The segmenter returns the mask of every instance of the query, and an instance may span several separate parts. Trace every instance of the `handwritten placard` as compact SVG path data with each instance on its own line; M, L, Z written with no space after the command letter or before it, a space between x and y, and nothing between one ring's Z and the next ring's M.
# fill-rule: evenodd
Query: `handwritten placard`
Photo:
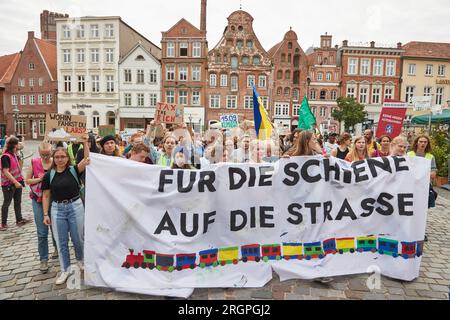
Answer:
M83 137L86 133L86 125L87 117L78 115L72 115L53 113L48 113L46 117L46 140L51 141L76 141L81 142Z
M158 103L155 114L155 122L157 123L176 124L183 123L183 113L184 107L181 105L162 103Z

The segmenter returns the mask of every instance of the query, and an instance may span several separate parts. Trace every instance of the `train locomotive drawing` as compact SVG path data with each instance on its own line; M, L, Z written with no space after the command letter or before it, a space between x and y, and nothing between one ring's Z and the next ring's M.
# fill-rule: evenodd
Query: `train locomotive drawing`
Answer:
M292 242L286 242L279 244L251 244L247 245L221 248L213 248L193 253L165 254L154 251L144 250L135 254L135 249L129 249L129 253L122 264L123 268L145 269L169 272L187 270L211 268L222 266L253 262L254 263L285 260L304 260L323 259L330 255L350 253L365 253L372 254L376 253L394 258L401 257L405 259L412 259L422 256L423 252L424 240L408 242L370 235L361 237L335 238L328 239L321 242L300 243Z

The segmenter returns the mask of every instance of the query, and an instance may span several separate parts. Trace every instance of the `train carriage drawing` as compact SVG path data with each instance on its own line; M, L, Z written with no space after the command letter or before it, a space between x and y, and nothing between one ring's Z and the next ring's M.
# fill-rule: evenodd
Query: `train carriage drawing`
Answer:
M376 237L372 236L367 236L369 237L359 237L356 239L357 245L357 251L361 253L364 252L370 252L375 253L377 250L377 241Z
M378 251L380 254L384 254L389 255L395 258L398 256L398 241L396 240L389 239L383 238L379 238L378 241Z
M208 250L200 251L199 253L200 261L199 265L201 268L210 267L210 266L214 267L218 266L218 249L210 249Z
M336 239L336 246L337 250L340 254L347 253L347 252L354 253L355 251L355 239L353 238L338 238L340 239Z
M323 251L321 242L316 242L312 243L305 243L304 246L304 255L306 260L310 260L316 258L322 259L326 256L325 255L324 251Z
M253 244L251 245L246 245L241 247L241 260L245 263L249 261L253 261L258 262L261 260L260 244Z
M272 244L268 245L263 245L261 246L262 256L264 261L267 262L270 260L281 260L281 248L280 244Z
M197 257L196 253L191 253L193 254L177 254L176 257L176 269L179 271L186 269L195 269L196 267L196 257Z
M218 250L219 258L219 263L223 266L227 264L237 264L239 260L239 247L231 247L227 248L221 248Z
M416 256L419 257L423 254L423 250L424 242L423 240L421 241L417 241Z
M144 261L142 264L142 268L147 268L151 269L155 268L155 258L156 252L154 251L143 250L144 257Z
M331 254L336 254L337 252L336 243L336 239L334 238L330 238L332 239L328 239L324 241L323 242L323 249L326 255Z
M156 256L156 264L157 270L162 271L166 271L171 272L175 269L174 266L174 255L172 254L163 254L157 253Z
M283 257L285 260L296 259L301 260L304 258L303 253L303 245L300 243L284 243L282 244L283 248Z

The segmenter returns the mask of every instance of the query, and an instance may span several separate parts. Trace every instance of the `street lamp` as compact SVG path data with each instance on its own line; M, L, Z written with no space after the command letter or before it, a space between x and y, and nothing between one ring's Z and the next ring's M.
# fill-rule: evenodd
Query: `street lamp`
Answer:
M13 110L12 111L14 116L13 116L15 120L14 123L14 133L17 138L17 133L18 121L19 113L20 111L17 106L14 106Z

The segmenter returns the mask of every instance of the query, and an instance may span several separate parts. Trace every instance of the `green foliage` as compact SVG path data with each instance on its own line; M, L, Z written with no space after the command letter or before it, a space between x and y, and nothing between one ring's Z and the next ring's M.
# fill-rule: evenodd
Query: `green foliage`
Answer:
M364 111L364 105L357 102L354 98L348 97L339 97L337 100L338 107L332 112L331 116L336 120L340 122L344 122L345 129L346 131L351 127L355 126L357 124L362 123L368 112Z
M432 149L432 153L435 157L436 163L438 170L437 175L447 177L449 168L448 167L448 158L450 154L450 135L448 131L440 128L435 130L431 133Z

